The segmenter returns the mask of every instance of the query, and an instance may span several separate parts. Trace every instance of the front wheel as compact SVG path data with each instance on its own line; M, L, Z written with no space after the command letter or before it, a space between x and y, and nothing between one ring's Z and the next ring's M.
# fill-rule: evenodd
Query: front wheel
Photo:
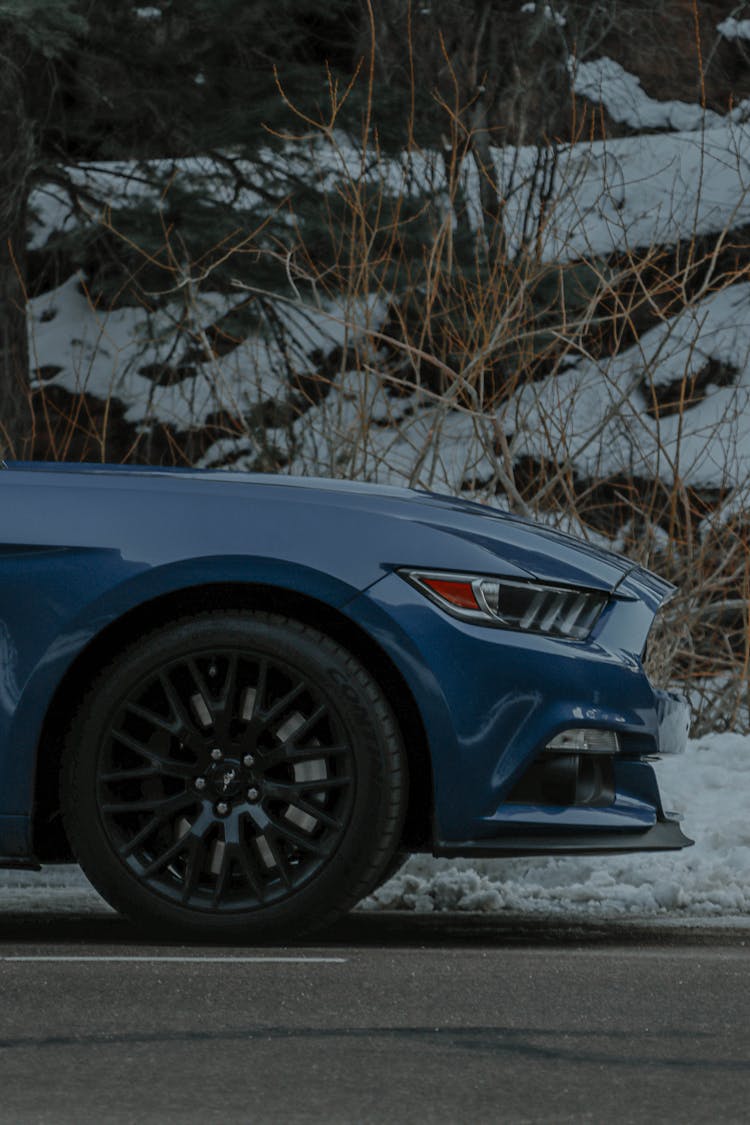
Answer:
M215 612L182 619L151 633L118 656L98 677L71 727L63 759L62 804L69 839L85 873L106 900L137 923L200 939L288 937L327 922L352 906L382 877L398 848L406 805L407 772L398 726L378 684L347 650L320 632L283 616L246 612Z

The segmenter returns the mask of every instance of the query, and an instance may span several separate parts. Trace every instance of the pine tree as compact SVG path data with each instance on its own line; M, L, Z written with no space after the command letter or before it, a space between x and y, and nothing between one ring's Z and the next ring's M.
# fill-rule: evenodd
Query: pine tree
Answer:
M325 90L323 61L347 62L358 9L357 0L332 0L323 16L318 2L299 0L155 0L150 6L131 0L0 0L0 444L20 455L28 426L28 352L24 309L33 286L25 253L29 195L37 182L55 182L79 204L82 190L70 173L76 163L101 160L136 160L183 157L211 152L234 168L239 157L254 154L268 136L262 127L284 110L273 76L277 65L297 102L312 109ZM170 196L171 218L196 258L237 222L230 202L214 201L178 183ZM152 204L128 207L123 221L137 224L146 244L161 235L161 217ZM92 236L91 229L73 250L70 238L66 250L79 256L67 264L82 265ZM122 257L127 268L127 256L120 245L108 261ZM122 274L111 278L113 289L122 285ZM100 269L104 280L112 265Z
M60 54L71 47L74 38L85 31L85 22L73 0L0 0L0 445L12 451L18 448L26 425L28 350L25 314L26 298L26 223L28 196L39 161L38 126L30 111L29 92L34 75L43 69L53 67Z

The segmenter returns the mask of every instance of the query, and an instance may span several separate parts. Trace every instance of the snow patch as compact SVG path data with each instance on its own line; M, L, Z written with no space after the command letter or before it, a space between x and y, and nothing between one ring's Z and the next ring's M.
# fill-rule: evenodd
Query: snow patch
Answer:
M678 241L750 222L750 126L744 122L744 104L725 117L708 112L705 127L698 131L700 107L687 107L687 126L679 132L650 134L573 144L493 149L496 176L506 199L505 221L510 253L516 254L534 233L543 213L539 250L545 262L563 262ZM342 177L362 178L396 197L447 199L443 155L427 150L391 158L372 156L364 162L359 147L344 135L336 136L334 146L316 141L303 153L291 143L281 150L261 149L256 162L236 162L244 186L238 192L236 178L221 162L208 157L142 162L100 162L66 169L66 175L85 192L76 212L65 192L56 184L41 185L31 196L30 248L39 249L54 235L74 230L81 222L81 208L92 226L108 214L144 201L159 207L168 183L202 194L252 217L253 226L275 213L287 195L290 179L314 183L321 193L340 189ZM480 227L480 176L469 160L463 166L463 192L471 225ZM543 196L546 173L540 176L540 162L554 169L549 197ZM578 66L577 76L589 75L603 60ZM684 105L653 102L656 107Z
M520 11L525 14L536 14L538 6L541 10L541 14L545 20L552 23L561 28L566 26L567 22L566 17L561 13L557 11L548 3L538 5L534 2L528 2L521 5Z
M546 457L550 448L558 448L583 475L611 476L621 472L672 479L678 472L693 485L720 485L745 491L750 471L750 284L740 283L709 296L645 333L637 344L600 364L584 358L559 374L521 388L500 421L513 436L512 454ZM713 368L737 371L732 385L718 386L710 383L699 393L690 389L700 373ZM654 400L670 385L678 387L669 397L679 401L681 384L689 406L682 412L655 408Z
M104 309L88 297L84 277L75 274L59 287L29 302L29 347L34 369L56 371L50 377L37 381L36 386L59 386L72 393L86 392L104 401L114 397L125 406L125 420L136 425L167 424L183 431L203 424L210 415L224 411L241 417L263 402L284 398L289 386L284 374L289 353L294 358L297 375L316 370L310 355L320 349L325 353L357 335L358 326L384 315L375 303L344 309L330 305L307 311L278 303L288 335L285 353L272 333L251 335L225 356L213 357L208 346L196 356L194 344L211 324L228 313L241 297L201 290L150 311L141 305ZM150 369L179 365L189 344L192 352L185 377L176 382L162 384L145 374Z
M717 24L717 31L725 38L731 40L750 40L750 20L746 19L740 20L734 17L730 17Z
M646 94L637 76L627 71L617 62L605 56L595 60L574 64L573 81L575 93L603 104L612 119L636 129L669 129L687 131L720 125L724 119L720 115L697 105L676 100L660 101ZM729 116L739 119L745 115L747 108L744 102Z

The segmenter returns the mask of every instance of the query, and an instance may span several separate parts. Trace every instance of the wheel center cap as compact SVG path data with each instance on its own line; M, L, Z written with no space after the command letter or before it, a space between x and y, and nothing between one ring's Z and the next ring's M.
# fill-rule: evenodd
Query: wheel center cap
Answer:
M242 770L239 762L225 760L216 764L209 769L207 776L208 785L213 795L219 799L224 799L238 796L243 788Z

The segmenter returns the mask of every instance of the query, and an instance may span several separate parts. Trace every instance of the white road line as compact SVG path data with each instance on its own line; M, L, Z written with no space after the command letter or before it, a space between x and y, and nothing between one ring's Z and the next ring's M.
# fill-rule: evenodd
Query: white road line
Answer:
M19 955L17 956L0 956L1 962L112 962L205 963L254 963L315 964L345 964L348 958L326 957L260 956L157 956L93 955Z

